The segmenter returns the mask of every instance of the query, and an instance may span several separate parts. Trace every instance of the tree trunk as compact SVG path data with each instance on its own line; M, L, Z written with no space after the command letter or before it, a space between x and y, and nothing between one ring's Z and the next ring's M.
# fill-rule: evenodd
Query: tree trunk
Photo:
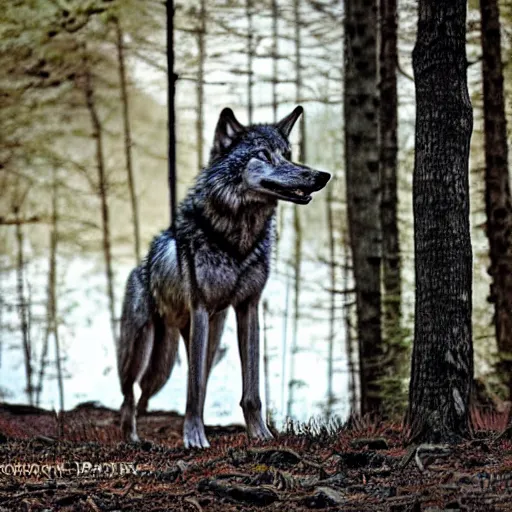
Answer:
M286 285L285 304L282 339L282 357L281 380L281 409L284 413L285 407L286 385L286 367L288 351L287 345L288 337L288 324L290 313L290 300L291 278L291 273L287 272L286 279Z
M413 54L413 63L416 91L416 146L413 191L416 286L415 327L408 422L412 429L413 438L423 441L450 442L469 435L469 407L470 391L473 375L473 358L471 317L472 285L472 257L469 218L468 162L472 127L472 109L467 86L466 66L466 2L462 0L420 0L417 39Z
M49 266L47 296L47 321L44 343L41 357L36 399L36 405L39 406L43 387L44 376L46 369L49 338L52 333L54 337L57 375L59 394L60 411L64 410L64 394L58 326L57 307L57 258L58 236L58 221L59 217L58 206L58 181L57 170L54 166L52 170L52 207L50 237Z
M167 65L168 87L167 103L168 117L168 185L170 197L170 223L172 224L175 219L175 214L177 197L176 188L176 148L175 125L175 85L177 77L174 71L174 0L167 0L166 3L167 16L166 21L167 25L166 29L167 47Z
M278 45L279 41L278 22L279 16L278 0L272 0L272 67L273 71L272 86L272 100L273 122L278 123L278 100L277 89L279 78L279 59L278 55L279 47Z
M360 372L361 414L380 412L382 405L381 385L383 374L382 361L384 354L381 329L381 242L379 158L377 139L378 132L377 55L377 3L364 0L347 0L345 19L345 80L344 105L345 127L345 158L349 235L351 242L356 293Z
M296 81L295 85L296 93L296 103L300 104L303 100L302 96L303 92L302 65L302 54L301 47L302 43L301 36L301 28L302 24L301 15L301 0L294 0L294 16L295 38L295 59ZM300 162L306 162L306 129L305 122L306 114L304 111L299 120L299 154L298 158Z
M296 356L299 351L298 342L298 335L300 316L300 302L301 280L302 252L302 226L300 218L300 213L296 204L294 207L294 224L295 236L294 259L294 265L293 269L294 275L294 295L292 335L290 366L290 375L288 385L287 417L291 417L295 398L294 393L298 383L295 378L295 362Z
M248 77L247 86L247 96L248 118L249 126L253 123L253 85L254 75L253 68L254 46L253 48L254 38L253 15L252 8L253 10L252 0L246 0L246 14L248 30L247 35L247 60L248 70L247 79Z
M486 172L485 173L485 193L487 224L487 235L489 240L490 260L489 274L492 278L489 301L493 303L495 309L494 320L499 359L498 373L507 390L508 400L512 400L512 205L509 181L507 133L503 84L503 68L501 54L501 45L499 11L497 0L480 0L481 20L484 123Z
M118 55L119 72L122 108L123 119L124 141L125 156L129 190L131 203L135 247L135 255L136 265L139 261L141 252L140 233L138 206L134 176L132 158L132 142L129 112L128 93L127 88L126 71L124 57L123 33L119 19L115 17L116 39L116 44Z
M3 317L4 309L4 299L5 293L4 288L3 271L3 267L0 259L0 369L2 363L3 345L4 323Z
M102 134L102 126L97 111L94 99L94 93L91 74L88 69L85 73L85 86L84 91L86 104L90 114L93 131L92 136L95 142L96 150L96 162L98 174L98 191L101 203L101 209L103 240L103 250L104 254L107 288L111 328L114 341L117 339L117 332L115 312L115 306L114 283L112 263L110 227L108 199L108 189L107 178L105 170Z
M383 336L388 362L386 370L387 378L386 397L401 396L401 383L407 363L401 329L401 265L397 208L398 204L397 181L397 124L398 120L397 95L397 0L380 0L380 97L379 137L380 169L382 192L381 215L383 248ZM384 407L388 411L388 400L385 400Z
M204 115L203 111L204 99L204 75L205 53L206 16L205 7L205 0L201 0L200 4L199 21L199 27L197 31L198 45L198 73L196 87L197 109L196 129L197 147L197 154L198 166L201 170L204 165Z
M294 391L297 384L295 377L295 358L299 349L298 344L298 332L300 316L301 266L302 268L302 225L300 211L298 205L293 205L295 241L294 254L294 278L295 282L294 293L294 315L292 333L289 388L287 411L287 415L291 417L291 413L294 401ZM299 103L302 95L301 43L301 33L300 0L294 0L295 51L296 79L295 77L296 102ZM305 158L305 141L304 112L300 120L299 161L303 162Z
M265 299L263 302L263 351L265 394L266 408L265 406L266 414L267 424L270 424L271 416L270 405L271 401L270 372L270 359L268 343L268 328L269 330L268 322L269 308L268 301Z
M348 388L349 394L350 414L356 414L358 410L357 381L358 372L354 358L355 353L354 349L352 313L353 298L352 294L346 293L344 296L343 309L345 333L347 363L348 379L349 377ZM343 240L343 281L342 288L347 291L350 286L350 272L351 268L350 247L348 242Z
M333 197L334 183L331 183L327 190L327 197L326 201L327 211L327 223L329 239L329 259L330 281L330 289L331 287L329 306L329 327L328 350L328 366L327 377L328 381L327 390L327 418L331 418L334 401L333 380L334 372L334 348L336 328L336 315L335 317L336 307L335 293L336 287L336 262L334 230Z
M18 309L20 320L26 381L26 391L28 402L32 406L34 402L33 397L34 390L32 381L33 377L32 358L32 353L29 326L28 313L27 309L28 307L24 284L25 279L24 275L25 269L24 253L23 246L24 240L20 215L20 207L15 205L14 210L15 219L17 220L16 227L17 253L17 263L16 267L17 283Z

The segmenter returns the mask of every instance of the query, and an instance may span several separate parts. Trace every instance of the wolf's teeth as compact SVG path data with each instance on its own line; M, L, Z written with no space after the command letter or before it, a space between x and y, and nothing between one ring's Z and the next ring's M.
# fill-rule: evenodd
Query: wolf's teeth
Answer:
M304 192L298 189L296 189L293 191L296 195L303 196L304 196Z

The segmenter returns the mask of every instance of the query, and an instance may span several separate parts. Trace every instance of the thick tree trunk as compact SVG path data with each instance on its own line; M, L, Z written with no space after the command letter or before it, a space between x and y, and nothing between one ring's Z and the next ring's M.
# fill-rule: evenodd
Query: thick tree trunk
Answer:
M17 291L18 309L20 320L26 381L26 391L28 402L32 406L34 402L33 389L33 378L32 353L28 313L28 300L25 294L24 278L25 266L24 250L23 247L24 240L20 215L20 207L15 205L14 210L15 219L19 222L16 223L17 259L16 269L17 281Z
M379 142L382 195L381 212L383 251L383 338L387 355L386 360L389 361L385 369L387 376L386 396L399 398L401 389L401 383L406 365L405 350L402 339L401 320L401 265L397 208L398 204L397 181L397 122L398 118L397 99L397 0L380 0L380 90ZM389 410L388 401L385 396L384 409Z
M384 374L381 362L384 356L381 328L381 240L379 159L377 139L378 131L377 56L377 3L366 0L347 0L345 19L345 80L344 105L345 127L345 159L349 232L352 250L355 285L356 289L360 376L361 414L380 412L382 404L381 383Z
M117 330L115 312L114 280L113 273L111 248L110 217L108 202L108 187L104 161L102 130L102 126L98 115L94 98L94 93L91 74L88 69L85 73L85 85L84 89L86 104L90 114L93 131L92 136L95 142L96 150L96 162L98 174L98 192L101 204L101 210L103 241L103 248L107 286L107 293L109 308L111 328L114 341L117 339Z
M134 234L134 244L136 265L139 261L141 252L140 233L140 228L138 208L138 203L134 176L132 154L132 142L130 121L129 114L129 105L124 54L123 34L120 22L118 18L115 19L116 37L116 43L118 58L121 97L123 122L125 158L132 213L132 218Z
M198 73L196 87L197 109L196 129L197 147L197 153L198 167L201 169L204 165L204 114L203 110L204 104L204 75L205 53L206 18L205 4L205 0L200 1L199 23L199 27L197 31L198 57Z
M472 109L467 86L466 66L466 0L420 0L417 39L413 54L413 62L416 90L416 147L413 192L415 239L416 295L415 312L415 335L412 360L408 422L416 439L439 442L451 442L469 435L469 402L473 371L472 327L471 323L472 297L472 256L469 219L468 161L472 128Z
M492 279L489 301L494 303L495 311L494 319L499 358L498 373L508 392L508 400L512 400L512 207L508 161L507 133L504 96L499 11L497 0L480 0L481 20L484 123L486 171L485 175L485 192L487 223L487 232L490 250L490 262L489 273Z
M176 148L175 125L175 85L177 77L174 71L174 4L173 0L167 0L166 3L167 16L166 20L167 58L168 92L167 99L168 121L168 185L170 197L170 223L174 223L177 198L176 185Z

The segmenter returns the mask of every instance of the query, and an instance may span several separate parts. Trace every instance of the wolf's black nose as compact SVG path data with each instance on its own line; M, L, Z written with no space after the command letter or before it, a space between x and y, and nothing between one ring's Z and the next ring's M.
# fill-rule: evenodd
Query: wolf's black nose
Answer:
M328 182L330 180L331 176L328 172L318 171L318 175L316 180L316 184L317 184L319 190L325 186Z

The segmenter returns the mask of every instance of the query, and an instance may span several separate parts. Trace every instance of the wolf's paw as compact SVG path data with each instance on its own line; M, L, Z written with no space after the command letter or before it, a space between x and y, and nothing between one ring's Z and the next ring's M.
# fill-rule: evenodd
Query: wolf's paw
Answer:
M249 437L253 439L264 440L270 440L274 437L262 419L258 420L247 424L247 428Z
M183 436L185 448L209 448L210 446L205 434L203 422L198 418L186 418L184 424L184 434Z

